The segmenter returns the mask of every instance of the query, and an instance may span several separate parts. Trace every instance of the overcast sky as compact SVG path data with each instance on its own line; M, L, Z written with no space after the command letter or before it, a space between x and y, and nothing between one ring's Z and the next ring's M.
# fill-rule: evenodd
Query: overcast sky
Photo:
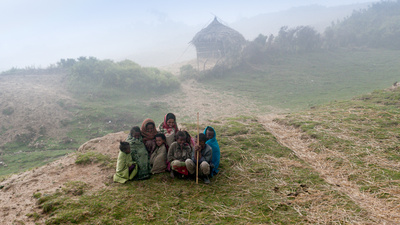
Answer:
M177 51L177 55L168 60L164 60L164 64L185 59L192 56L193 49L188 44L195 33L212 21L215 14L227 25L234 23L245 18L249 18L262 14L283 11L291 8L316 4L329 7L358 3L377 2L377 0L250 0L244 1L222 0L205 0L201 1L167 0L142 1L122 0L0 0L0 71L6 70L12 67L22 67L29 66L46 67L62 58L76 58L80 56L94 56L101 59L112 59L117 61L128 58L145 65L157 65L163 62L155 59L161 57L168 58L168 52ZM150 60L154 57L154 63Z

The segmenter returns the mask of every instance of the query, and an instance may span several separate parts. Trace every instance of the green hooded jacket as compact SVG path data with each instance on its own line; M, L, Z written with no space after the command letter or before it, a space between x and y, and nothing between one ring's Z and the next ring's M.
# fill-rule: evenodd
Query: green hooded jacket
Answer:
M138 166L136 165L135 169L129 175L129 167L134 163L130 154L127 154L121 151L120 150L117 161L116 173L113 178L114 182L124 183L129 180L131 180L134 178L138 171Z
M130 135L129 135L126 140L130 145L131 151L131 156L133 161L137 164L138 168L138 175L134 178L139 180L143 179L146 179L150 177L150 171L149 158L148 153L144 144L141 137L138 139L136 139Z

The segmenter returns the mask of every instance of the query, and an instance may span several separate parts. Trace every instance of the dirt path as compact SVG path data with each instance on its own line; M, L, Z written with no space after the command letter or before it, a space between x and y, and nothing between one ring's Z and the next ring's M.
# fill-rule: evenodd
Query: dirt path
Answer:
M243 115L256 115L261 112L260 105L250 99L243 97L241 98L233 95L233 93L223 91L210 88L194 80L189 80L182 83L181 88L181 92L155 99L152 99L153 102L164 102L170 105L179 120L178 122L195 122L197 118L197 111L200 115L200 121L204 123L210 120L217 120L224 117L233 117ZM279 112L279 110L272 107L270 107L264 110L275 112Z
M338 157L339 152L326 150L326 151L318 153L313 152L309 147L316 140L309 138L305 138L304 133L295 128L282 125L273 120L283 116L271 115L264 116L259 116L259 120L269 132L273 134L281 144L289 148L300 158L306 162L319 173L324 180L333 186L337 190L347 195L358 205L369 212L371 220L381 224L400 224L400 210L398 204L395 203L391 204L386 201L374 197L366 192L361 192L358 185L348 180L343 171L336 169L333 162L328 160L331 157ZM345 155L340 157L346 159Z
M306 162L321 175L321 177L338 191L347 195L358 205L370 213L370 219L380 224L400 224L400 218L399 207L394 203L389 204L385 200L378 199L367 193L361 192L358 185L348 180L343 171L335 167L327 158L336 156L341 153L326 150L318 154L311 151L309 147L315 140L307 138L299 130L276 123L274 119L282 116L267 113L282 113L277 109L260 106L250 99L237 97L231 93L209 88L193 80L183 82L180 92L152 100L149 102L163 102L168 103L181 122L195 122L198 111L202 123L212 120L243 115L259 115L259 120L269 132L273 134L281 144L291 149L300 158ZM113 173L113 170L104 171L104 168L94 165L83 167L75 164L75 155L68 156L37 169L14 175L0 183L4 187L0 193L0 224L11 224L15 221L22 221L26 224L35 224L25 215L34 211L38 211L33 194L37 192L50 193L61 188L65 182L80 180L90 185L94 191L106 187L105 183L110 182L110 177ZM9 81L6 77L0 77L0 98L10 100L0 102L0 109L13 108L12 118L4 113L0 114L1 125L6 128L0 138L0 144L15 137L19 133L26 132L26 127L16 128L11 128L12 124L26 124L32 127L37 127L46 119L51 118L46 125L46 132L56 135L64 131L59 127L50 125L58 124L60 120L69 116L62 106L65 102L72 102L73 100L57 86L61 83L62 77L50 76L35 77L21 76ZM116 134L111 134L104 137L92 140L81 146L80 151L93 150L113 157L117 156L117 141L126 137L125 133L121 132ZM27 111L31 112L28 117L24 116ZM17 104L23 101L27 104ZM61 98L64 103L59 103ZM343 155L338 156L346 159Z
M174 108L180 109L176 112L178 117L187 120L195 121L196 117L196 112L200 112L202 122L209 120L215 120L222 117L231 117L243 115L259 115L259 121L263 124L265 128L275 136L281 144L291 149L300 158L306 162L321 175L323 179L334 187L338 191L348 196L360 207L369 212L371 220L384 224L395 224L400 223L400 212L398 207L394 204L388 204L388 202L377 198L365 192L361 192L359 186L353 182L349 181L345 175L349 171L341 171L336 167L332 161L326 160L330 157L339 157L346 160L347 157L336 151L327 151L320 153L311 152L309 145L316 141L310 138L304 138L304 133L292 127L284 126L278 123L274 122L275 118L283 117L276 114L267 114L261 110L257 104L246 98L238 98L230 93L207 89L196 81L192 80L182 85L182 93L169 96L163 99L157 99L157 101L164 101L169 103ZM270 112L279 113L279 110L270 107Z

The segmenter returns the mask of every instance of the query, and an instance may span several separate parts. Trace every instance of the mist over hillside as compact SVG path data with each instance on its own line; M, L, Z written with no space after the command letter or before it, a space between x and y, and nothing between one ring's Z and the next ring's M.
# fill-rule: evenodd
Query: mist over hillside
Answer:
M338 20L342 20L346 17L350 16L354 10L357 10L367 8L372 3L358 3L360 4L355 4L331 7L328 7L316 4L307 6L292 8L288 10L274 13L262 14L251 18L243 19L230 25L239 31L249 40L256 38L260 33L266 35L272 34L276 35L282 26L294 27L295 26L310 26L316 29L317 31L322 32L333 22Z
M107 14L99 20L83 20L78 24L65 22L56 26L55 24L47 25L42 20L36 19L30 22L32 33L19 29L17 37L7 41L7 45L1 46L3 52L10 52L6 55L0 55L0 72L15 67L22 68L26 66L45 67L61 58L77 58L81 56L94 56L100 59L110 59L118 61L130 59L144 66L160 66L194 59L196 55L194 47L189 44L195 34L210 23L215 15L224 23L240 32L248 40L252 40L260 33L267 35L278 33L280 27L287 26L309 25L314 27L318 30L322 30L332 22L350 15L352 11L367 7L369 4L361 3L357 4L329 7L318 5L312 5L293 8L279 12L262 14L252 17L239 17L235 20L224 17L224 15L212 12L210 7L209 19L199 23L184 21L179 21L159 12L152 12L157 18L153 20L131 21L124 18L130 13L122 12L118 15L108 19ZM23 44L24 38L30 36L29 44ZM2 38L12 36L12 32ZM270 11L268 8L263 11Z
M310 26L321 32L332 23L350 16L354 10L367 8L371 3L361 3L332 7L328 7L320 5L312 5L293 8L279 12L262 14L252 17L239 19L238 21L231 24L224 22L229 26L238 31L248 40L252 40L260 34L277 34L282 26L287 26L291 27L303 25L304 26ZM208 25L213 19L214 15L210 14L210 19L201 25L188 26L188 25L175 23L171 21L166 21L157 25L154 29L149 29L147 35L147 40L153 36L161 37L157 41L153 43L151 48L146 48L145 45L138 51L126 56L128 58L132 59L140 64L147 66L160 66L182 61L190 60L196 58L195 48L189 43L197 32ZM219 18L223 23L225 18ZM158 33L152 35L153 31ZM146 49L151 49L148 51L143 51Z

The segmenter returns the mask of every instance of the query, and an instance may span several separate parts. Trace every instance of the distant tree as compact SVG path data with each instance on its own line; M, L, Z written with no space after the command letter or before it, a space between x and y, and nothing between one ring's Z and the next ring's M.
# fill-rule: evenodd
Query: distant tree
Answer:
M261 34L260 34L256 37L258 38L255 38L253 42L259 46L261 47L265 47L266 45L267 36L265 36Z
M372 4L369 8L356 11L353 11L352 15L341 21L338 21L336 24L332 23L331 26L326 29L324 33L324 47L330 48L339 46L341 47L358 46L377 47L400 49L400 0L395 1L383 1Z
M267 47L270 48L272 45L274 41L274 37L275 38L273 34L269 34L271 35L268 37L267 43Z
M321 42L320 35L314 28L307 26L301 26L296 28L295 27L294 38L296 47L296 51L300 51L302 52L309 51L313 51L320 48L321 46Z
M87 59L87 57L81 56L78 58L77 59L78 63L79 62L83 61Z
M290 28L290 29L286 26L280 28L280 30L276 38L274 43L275 47L284 52L297 52L312 51L317 49L321 47L321 42L320 35L314 28L307 26L299 26L294 28Z
M61 59L59 60L61 61L57 62L57 66L61 68L69 68L73 66L76 62L76 60L71 58L66 58L68 59Z

